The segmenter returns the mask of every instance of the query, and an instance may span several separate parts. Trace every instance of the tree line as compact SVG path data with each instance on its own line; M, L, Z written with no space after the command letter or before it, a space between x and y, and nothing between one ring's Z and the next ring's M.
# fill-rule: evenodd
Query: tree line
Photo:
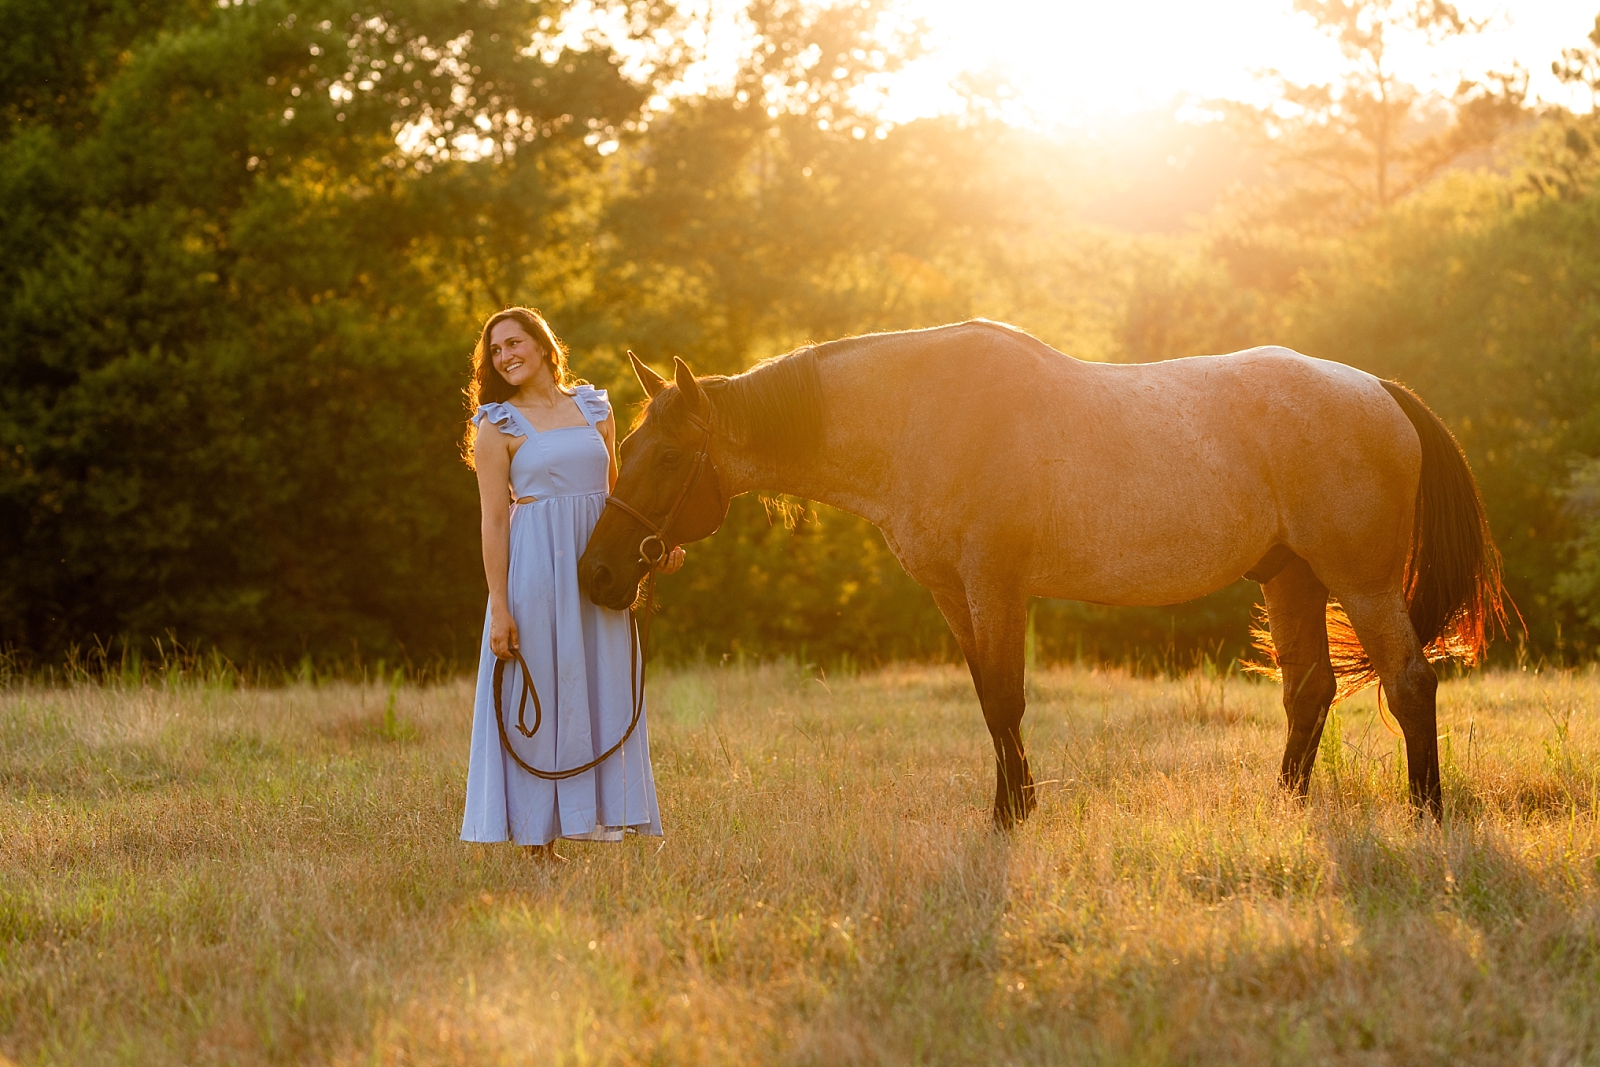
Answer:
M0 645L42 664L95 641L138 644L169 635L250 662L393 660L469 662L481 633L484 596L473 480L458 458L474 326L508 302L540 307L572 347L575 372L610 390L623 420L641 398L622 353L726 374L809 341L986 316L1008 321L1081 358L1146 361L1276 342L1406 381L1452 425L1477 470L1528 633L1504 647L1557 660L1592 657L1600 631L1600 134L1592 115L1529 106L1516 71L1439 100L1411 91L1383 65L1384 34L1472 32L1447 4L1301 3L1346 48L1348 77L1332 86L1285 86L1272 110L1218 105L1209 124L1167 129L1238 161L1180 224L1142 230L1127 173L1097 169L1085 140L1003 124L975 89L965 114L886 125L862 90L916 55L919 41L886 4L752 0L745 12L749 41L727 83L689 93L682 12L651 0L610 5L610 36L562 33L563 4L482 0L0 0L7 28L0 93ZM956 655L938 613L865 522L806 502L744 498L682 573L664 580L655 640L666 656L793 655L820 662ZM1239 651L1255 589L1243 582L1191 606L1130 611L1041 602L1033 618L1038 655L1154 661ZM1600 93L1600 29L1557 61L1565 77ZM1142 202L1157 214L1187 183L1170 174Z

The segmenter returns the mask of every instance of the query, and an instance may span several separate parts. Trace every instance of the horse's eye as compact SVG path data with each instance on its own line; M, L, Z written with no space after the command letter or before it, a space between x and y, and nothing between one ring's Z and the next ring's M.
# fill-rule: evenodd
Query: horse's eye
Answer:
M677 465L681 457L681 453L675 450L669 450L662 453L658 462L665 468L671 468Z

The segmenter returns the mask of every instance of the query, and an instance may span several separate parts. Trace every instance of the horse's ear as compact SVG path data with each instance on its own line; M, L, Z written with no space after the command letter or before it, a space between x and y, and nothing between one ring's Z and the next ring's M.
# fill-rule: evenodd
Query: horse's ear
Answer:
M703 418L709 411L709 402L704 391L698 383L688 365L680 357L674 357L675 375L675 384L692 411Z
M666 387L669 383L645 364L629 349L627 355L639 381L648 396L652 399Z

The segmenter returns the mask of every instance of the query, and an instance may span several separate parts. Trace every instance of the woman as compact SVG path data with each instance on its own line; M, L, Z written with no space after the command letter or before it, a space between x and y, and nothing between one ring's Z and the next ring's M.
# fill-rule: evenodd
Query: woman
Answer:
M644 718L619 750L595 768L559 782L534 776L504 750L494 706L494 660L512 660L518 650L528 665L542 708L542 724L530 739L515 729L522 684L520 667L508 668L502 694L506 740L523 762L541 770L563 770L590 762L624 737L633 714L633 639L626 613L599 608L579 593L576 566L617 475L615 424L605 392L569 378L564 347L538 312L518 307L498 312L485 323L476 348L469 399L476 409L468 428L469 463L477 473L481 498L483 555L490 599L479 669L462 839L477 842L514 840L542 857L559 860L552 843L558 838L618 841L627 830L661 835ZM677 548L662 569L669 572L682 566L682 550Z

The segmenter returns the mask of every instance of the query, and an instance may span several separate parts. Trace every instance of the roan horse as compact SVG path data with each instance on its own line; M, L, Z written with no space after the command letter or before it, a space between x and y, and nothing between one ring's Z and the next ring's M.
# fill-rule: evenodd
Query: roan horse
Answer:
M908 573L931 591L967 660L998 759L994 817L1003 828L1030 814L1037 801L1021 734L1027 597L1072 599L1110 605L1167 605L1202 596L1244 575L1262 584L1270 633L1262 641L1280 671L1289 728L1279 781L1304 798L1328 708L1335 699L1379 680L1405 736L1411 802L1438 817L1442 809L1436 730L1436 677L1429 658L1478 659L1491 623L1504 623L1499 561L1473 475L1451 433L1409 389L1346 366L1273 347L1149 364L1117 365L1080 362L1011 327L981 320L930 329L862 336L799 349L737 376L696 378L681 359L672 384L633 359L650 404L623 446L620 479L579 563L579 582L595 603L621 610L634 602L650 557L717 531L733 496L756 489L791 494L850 511L876 524Z

